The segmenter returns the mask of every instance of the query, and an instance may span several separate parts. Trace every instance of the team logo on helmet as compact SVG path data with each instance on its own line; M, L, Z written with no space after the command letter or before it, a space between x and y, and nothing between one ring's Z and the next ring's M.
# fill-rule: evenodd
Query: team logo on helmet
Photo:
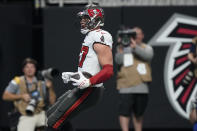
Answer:
M88 13L90 17L101 17L102 19L103 16L100 9L88 9Z
M197 35L197 18L184 15L176 14L174 14L150 41L150 45L155 46L170 46L168 50L165 62L164 73L164 80L166 92L169 100L171 104L175 111L183 117L188 119L189 115L189 110L191 102L191 100L194 96L196 91L197 91L197 79L193 76L195 75L190 75L189 80L188 78L187 84L184 84L185 77L194 71L190 68L192 63L188 60L187 55L192 44L192 38Z

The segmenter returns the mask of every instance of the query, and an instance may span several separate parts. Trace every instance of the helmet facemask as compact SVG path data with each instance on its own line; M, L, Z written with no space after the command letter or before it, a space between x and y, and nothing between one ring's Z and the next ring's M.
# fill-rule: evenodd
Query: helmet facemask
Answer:
M81 31L82 34L85 34L89 32L90 30L89 28L88 30L88 25L90 21L90 20L89 16L83 14L83 12L79 12L78 15L80 19ZM79 15L82 14L81 16Z
M92 30L100 26L104 26L104 13L102 9L102 8L95 6L89 6L88 8L83 11L78 13L78 16L82 19L86 19L85 27L81 25L81 33L84 34L85 34L91 30Z

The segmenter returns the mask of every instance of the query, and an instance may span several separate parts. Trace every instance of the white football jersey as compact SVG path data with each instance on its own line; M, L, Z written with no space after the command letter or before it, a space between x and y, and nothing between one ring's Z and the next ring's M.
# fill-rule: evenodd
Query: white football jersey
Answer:
M81 53L80 51L79 60L78 71L84 71L90 73L91 75L95 75L96 74L101 70L101 66L98 60L97 54L96 53L93 48L95 42L96 43L100 43L109 46L111 49L113 42L112 37L110 33L101 29L97 29L99 30L95 30L88 33L85 38L83 43L82 44ZM96 86L100 86L103 84L98 84L100 85L96 85Z

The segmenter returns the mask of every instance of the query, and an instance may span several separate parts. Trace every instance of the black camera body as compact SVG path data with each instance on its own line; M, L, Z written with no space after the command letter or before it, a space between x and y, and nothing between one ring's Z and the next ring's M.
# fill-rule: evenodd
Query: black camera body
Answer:
M137 34L135 30L133 29L122 29L124 30L119 30L117 33L118 38L120 38L121 39L120 44L124 46L125 47L129 46L131 42L130 38L131 40L131 38L135 39L136 38L136 34Z

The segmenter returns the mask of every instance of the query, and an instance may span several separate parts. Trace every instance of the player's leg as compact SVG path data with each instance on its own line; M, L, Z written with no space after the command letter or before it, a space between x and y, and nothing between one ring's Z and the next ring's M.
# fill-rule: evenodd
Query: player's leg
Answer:
M47 117L48 118L53 112L54 114L54 112L62 101L67 97L67 94L68 96L71 92L71 90L69 90L67 91L58 98L55 104L54 104L48 109L46 113ZM71 123L69 122L71 121L66 121L63 126L64 129L66 129L66 131L74 131L74 129ZM45 131L54 131L54 129L51 127L47 127L46 126ZM57 131L62 131L60 130L55 130Z
M85 109L95 104L98 99L99 99L99 95L101 94L101 88L97 88L91 87L83 90L76 88L73 89L60 103L56 110L48 117L48 125L54 128L54 129L58 129L61 128L62 125L64 125L64 121L65 122L78 114L80 111Z
M135 131L142 131L143 119L143 115L147 106L148 100L148 94L135 94L135 101L134 105L132 118L134 127L135 129Z
M62 101L62 100L66 98L69 93L71 93L71 90L69 90L67 91L58 98L55 104L54 104L48 109L46 113L46 114L48 118L51 114L52 113L54 112Z
M45 128L45 130L43 131L75 131L75 130L70 122L71 121L65 121L61 128L62 129L54 129L53 127L49 127L49 126Z

